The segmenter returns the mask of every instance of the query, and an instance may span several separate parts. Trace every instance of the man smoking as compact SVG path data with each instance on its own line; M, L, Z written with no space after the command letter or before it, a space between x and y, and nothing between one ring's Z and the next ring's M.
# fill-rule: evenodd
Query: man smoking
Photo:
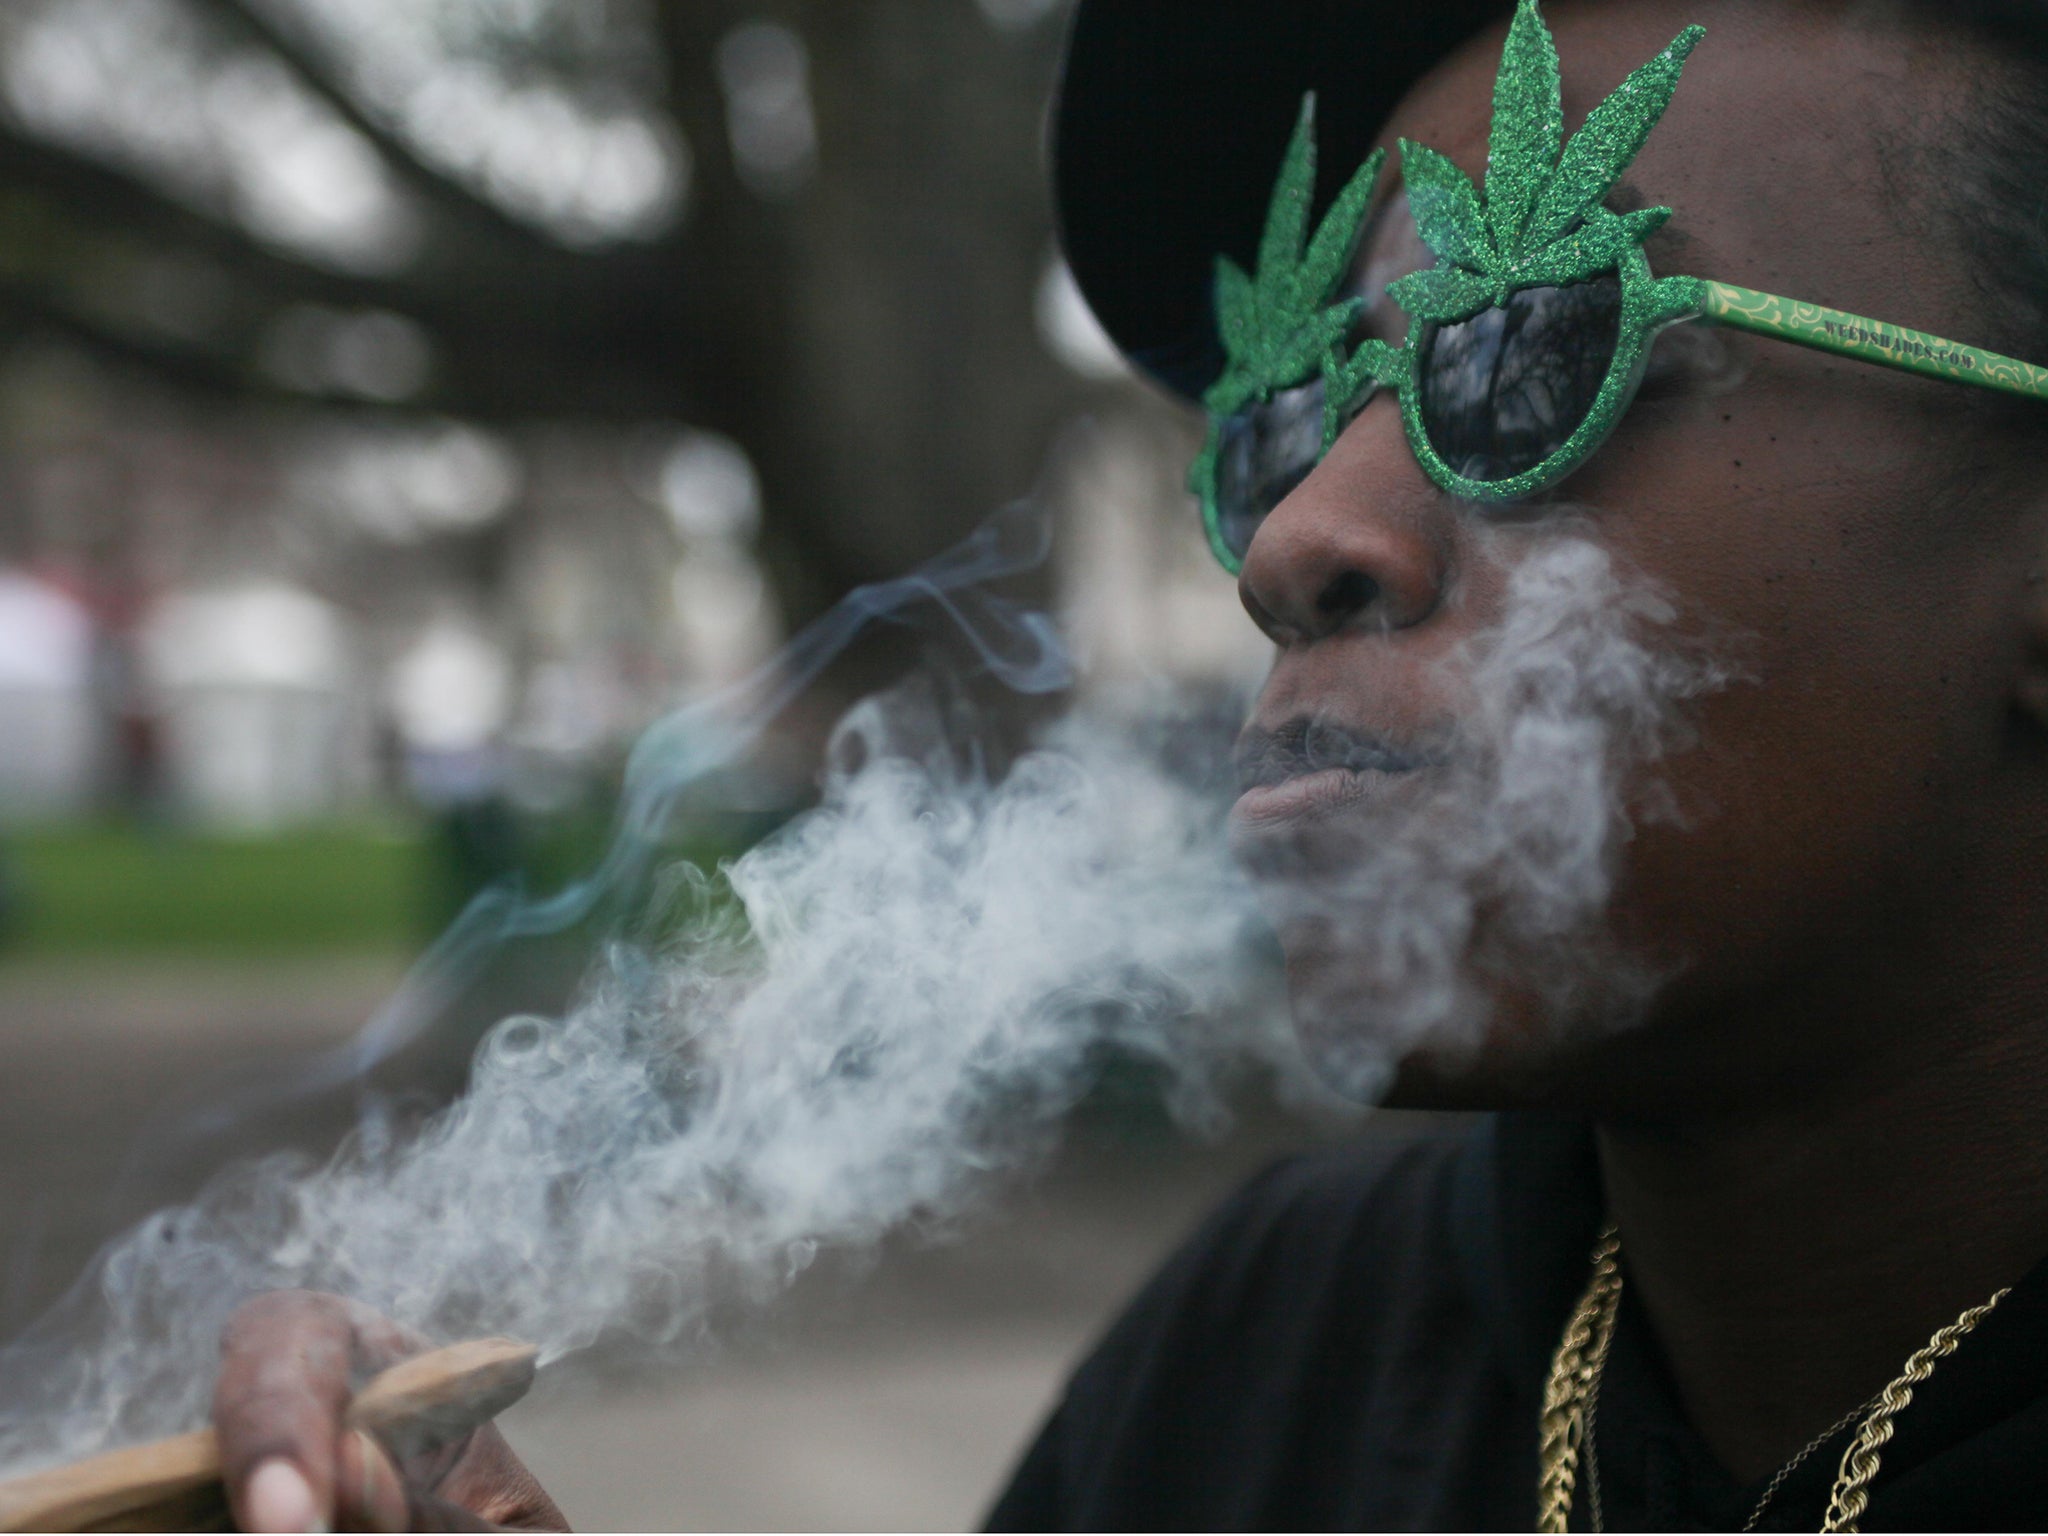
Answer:
M1476 1132L1283 1165L1240 1194L1150 1286L1081 1372L994 1513L1000 1527L1718 1528L2035 1526L2043 1518L2048 1226L2048 980L2039 943L2048 820L2048 398L2048 9L2034 2L1829 5L1816 0L1557 0L1549 7L1087 3L1079 14L1060 127L1065 221L1076 276L1126 351L1213 418L1196 481L1211 541L1277 656L1250 725L1236 837L1271 898L1303 1037L1336 1079L1401 1104L1486 1110ZM429 1477L336 1430L353 1355L399 1344L334 1300L276 1296L245 1310L229 1338L217 1409L237 1512L250 1528L559 1517L492 1434ZM1525 792L1544 815L1488 821Z

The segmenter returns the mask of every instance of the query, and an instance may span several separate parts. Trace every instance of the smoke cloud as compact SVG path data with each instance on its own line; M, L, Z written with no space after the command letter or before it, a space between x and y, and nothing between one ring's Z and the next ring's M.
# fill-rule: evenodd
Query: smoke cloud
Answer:
M467 1095L415 1133L367 1128L324 1167L274 1159L228 1171L191 1205L159 1214L109 1248L68 1306L0 1358L0 1469L14 1470L189 1426L205 1412L219 1327L236 1302L269 1287L306 1286L349 1294L434 1337L501 1331L538 1341L552 1360L620 1335L678 1353L701 1337L717 1305L768 1299L825 1250L860 1249L906 1221L947 1225L966 1215L1002 1177L1041 1158L1108 1052L1148 1061L1183 1114L1211 1121L1245 1073L1299 1078L1303 1061L1261 961L1274 889L1256 890L1228 855L1222 798L1131 726L1073 716L993 782L941 727L924 688L868 701L841 726L821 804L720 873L680 866L661 882L672 941L612 948L566 1017L507 1019L483 1043ZM1672 612L1582 534L1563 532L1502 547L1514 570L1503 622L1462 660L1464 707L1441 788L1395 835L1363 842L1340 880L1300 881L1280 920L1315 920L1357 953L1347 1035L1318 1061L1349 1092L1369 1097L1417 1041L1478 1038L1496 976L1534 977L1561 1022L1621 968L1596 935L1629 822L1625 782L1682 740L1681 706L1713 678L1668 644ZM945 603L991 667L1027 689L1058 686L1065 662L1043 618L997 607L975 584L1037 554L1033 524L1012 518L937 565L835 613L736 708L657 727L633 758L622 837L603 871L549 907L505 902L473 914L351 1054L350 1071L389 1052L431 1012L431 999L497 935L565 921L640 868L669 805L708 764L728 762L858 625L922 596Z
M1584 527L1574 528L1561 508L1534 538L1524 529L1496 530L1488 557L1505 571L1506 597L1500 622L1451 656L1439 681L1455 712L1420 792L1356 818L1312 851L1259 858L1266 906L1294 949L1312 957L1289 972L1297 1023L1323 1077L1349 1097L1369 1103L1385 1092L1395 1066L1417 1048L1453 1062L1488 1045L1532 1056L1574 1034L1627 1026L1652 997L1659 973L1616 946L1605 920L1630 836L1639 823L1683 820L1654 766L1694 741L1686 704L1733 680L1697 634L1680 633L1675 608L1652 583L1623 569Z

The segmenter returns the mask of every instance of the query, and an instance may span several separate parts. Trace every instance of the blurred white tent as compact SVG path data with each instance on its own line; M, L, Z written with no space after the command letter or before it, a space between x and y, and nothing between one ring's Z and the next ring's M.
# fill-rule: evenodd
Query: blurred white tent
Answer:
M141 635L146 675L162 706L168 784L180 807L205 822L257 830L333 812L370 774L369 744L353 699L345 626L331 604L284 583L262 582L232 588L181 594L163 601L150 616Z
M63 591L20 571L0 569L0 810L12 816L56 816L76 813L87 806L98 784L108 741L93 693L94 624L83 606Z
M388 686L388 707L405 753L405 770L409 789L422 804L441 809L490 797L500 785L499 739L511 716L515 680L509 657L490 638L460 619L444 616L426 626L392 668Z

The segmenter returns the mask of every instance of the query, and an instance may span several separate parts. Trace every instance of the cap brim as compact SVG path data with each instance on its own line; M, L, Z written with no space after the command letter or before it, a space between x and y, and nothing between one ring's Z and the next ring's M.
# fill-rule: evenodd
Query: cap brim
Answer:
M1196 400L1221 371L1223 360L1213 321L1211 289L1218 254L1251 266L1278 167L1304 91L1317 91L1321 194L1326 199L1361 163L1393 107L1411 85L1463 41L1511 9L1507 0L1084 0L1073 20L1053 130L1053 169L1064 250L1078 284L1110 336L1139 369L1182 396Z

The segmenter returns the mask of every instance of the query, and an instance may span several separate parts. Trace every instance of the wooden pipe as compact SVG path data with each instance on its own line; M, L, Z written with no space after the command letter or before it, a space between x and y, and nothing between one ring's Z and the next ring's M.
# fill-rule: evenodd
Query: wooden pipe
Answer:
M56 1467L0 1483L0 1532L195 1531L231 1529L218 1443L209 1428ZM493 1338L465 1342L417 1355L377 1375L354 1396L344 1418L346 1429L366 1431L400 1459L446 1446L516 1403L533 1384L537 1351L533 1346L509 1339Z

